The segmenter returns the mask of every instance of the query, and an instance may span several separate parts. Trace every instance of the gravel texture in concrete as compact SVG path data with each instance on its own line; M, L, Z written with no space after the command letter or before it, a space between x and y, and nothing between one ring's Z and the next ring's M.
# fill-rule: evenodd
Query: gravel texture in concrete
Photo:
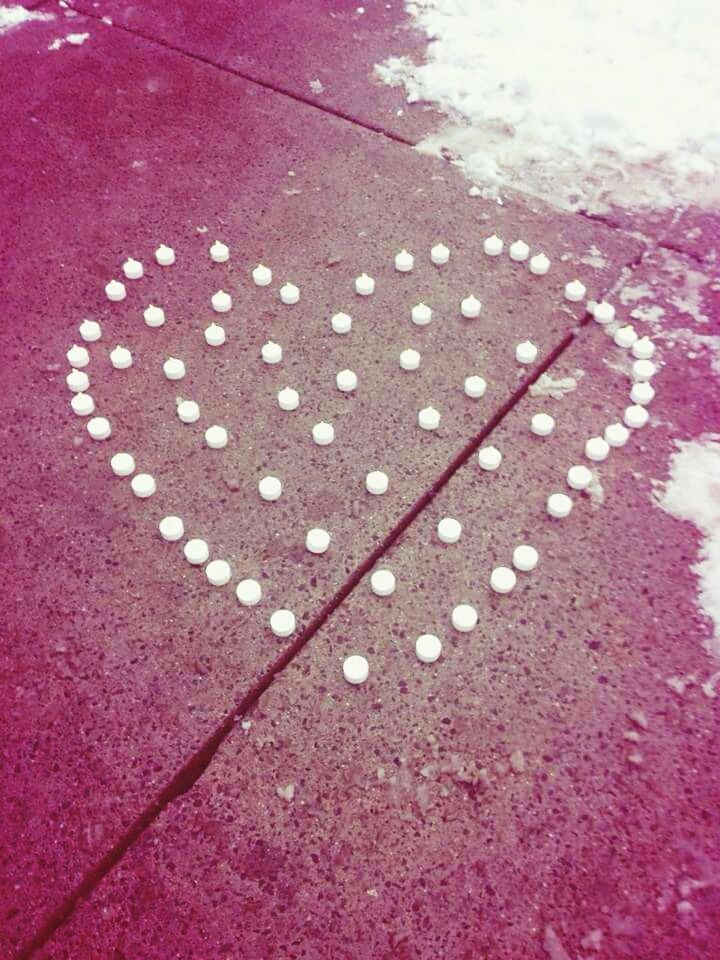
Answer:
M7 492L2 523L4 596L2 621L3 697L4 824L2 939L11 947L28 935L124 831L286 645L266 628L270 611L281 605L295 610L301 628L520 382L514 344L530 337L545 357L582 314L562 301L563 284L579 273L594 296L611 286L623 264L637 258L641 246L626 236L518 199L498 208L467 198L464 182L452 168L327 114L111 26L79 16L66 21L91 37L81 46L47 50L67 19L24 25L2 39L0 120L6 141L0 183L12 246L3 263L7 303L1 343L6 403L2 451ZM158 520L168 512L182 515L189 536L206 537L213 557L230 560L234 576L260 576L267 600L252 611L240 609L229 587L214 588L156 533ZM96 444L70 410L64 356L85 316L101 321L104 339L90 346L90 392L114 428L111 440ZM547 278L529 277L526 267L484 257L481 240L493 232L546 250L554 265ZM122 448L157 479L158 494L142 502L109 469L110 456ZM225 347L206 347L202 332L213 318L209 297L222 287L233 295ZM144 261L145 278L127 282L127 300L110 305L102 292L128 255ZM327 525L334 541L326 557L310 557L303 545L308 526ZM277 504L261 503L255 485L265 472L281 476L286 492ZM391 491L373 500L363 490L363 477L372 468L388 469ZM335 421L338 439L329 449L313 446L309 428L322 418ZM183 427L174 414L177 397L196 399L202 409L199 424ZM486 305L480 322L459 317L458 299L473 289ZM439 431L425 435L416 425L417 411L430 402L443 413ZM487 397L472 402L462 394L463 378L476 371L488 377ZM296 414L276 408L274 391L290 383L304 398ZM279 369L261 364L259 346L271 336L287 351ZM275 270L273 286L262 291L249 283L249 268L262 259ZM215 422L229 428L226 450L205 450L202 431ZM188 377L172 384L163 378L160 364L170 354L186 360ZM346 397L334 387L334 374L347 366L359 374L358 394ZM409 345L425 354L418 374L400 372L396 355ZM368 300L354 295L352 281L363 269L377 278L378 292ZM339 308L352 313L355 324L347 338L329 332L329 317ZM402 245L416 253L417 269L406 277L393 271L393 257ZM129 371L112 370L107 354L120 342L136 357ZM429 328L413 327L409 309L422 298L436 311ZM438 239L452 247L451 263L439 271L426 258ZM166 309L166 325L149 330L141 316L150 302ZM207 249L217 237L231 245L229 264L212 264ZM158 267L151 253L163 241L178 252L174 267ZM277 290L286 279L300 285L300 304L283 306Z
M578 387L560 398L536 393L521 401L491 436L505 458L496 473L483 473L474 462L462 468L383 561L398 579L392 598L375 598L364 582L259 702L188 797L171 806L41 955L48 960L92 955L231 957L559 958L597 955L638 960L710 960L720 945L717 699L706 685L716 668L701 646L713 627L697 610L692 566L700 543L697 530L668 516L653 503L654 481L665 477L674 439L699 436L718 422L720 399L708 352L689 358L635 315L638 300L618 306L618 318L657 338L660 367L649 424L597 466L583 455L585 440L619 418L630 390L627 357L596 324L586 328L551 371L554 392L572 376ZM649 287L667 326L687 321L663 250L643 261L622 289ZM494 566L509 565L518 543L533 544L540 560L507 597L492 593L487 582ZM352 652L369 657L368 683L352 688L342 680L341 663ZM436 665L421 664L414 656L415 637L428 631L441 637L444 651ZM449 611L461 601L476 605L480 623L470 634L452 630ZM596 473L589 493L570 492L563 478L572 463L587 464ZM576 504L567 520L550 520L545 511L546 496L554 490L571 493ZM443 515L463 522L463 536L454 546L439 543L434 528ZM528 422L539 411L553 415L557 428L547 439L531 435ZM703 310L716 314L716 290L701 293Z

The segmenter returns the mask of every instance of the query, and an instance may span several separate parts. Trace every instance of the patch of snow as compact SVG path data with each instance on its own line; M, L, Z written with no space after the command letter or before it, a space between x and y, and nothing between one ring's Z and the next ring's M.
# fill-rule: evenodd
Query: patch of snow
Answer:
M595 506L602 506L605 501L605 493L598 472L593 469L591 483L587 486L586 491L592 505Z
M48 21L54 19L54 15L50 13L46 13L38 11L28 10L21 6L0 6L0 35L21 24L30 21Z
M666 300L680 312L689 316L697 323L706 324L709 318L702 312L702 300L703 288L710 283L710 277L703 273L690 267L686 260L669 251L663 251L663 272L671 278L675 292L667 296Z
M599 929L593 929L581 942L581 947L584 949L592 949L598 951L602 950L603 932Z
M634 710L629 713L629 718L639 727L644 730L647 730L649 726L647 716L643 710Z
M658 339L667 340L674 344L680 344L686 348L685 355L690 359L696 359L699 353L710 352L710 365L713 372L720 377L720 335L711 335L699 334L687 328L679 328L670 330L665 330L658 334Z
M659 326L660 320L664 317L666 312L664 308L657 305L648 305L634 308L631 312L631 317L642 322L648 323L651 327L655 328Z
M620 360L611 360L607 358L602 358L602 362L604 366L616 373L632 378L632 369L633 359L627 357L626 352L622 352Z
M570 957L562 945L557 935L552 927L548 925L545 928L544 933L543 948L550 958L550 960L570 960Z
M652 429L665 428L670 433L676 432L677 429L675 424L670 420L660 418L651 415L648 424Z
M680 900L676 905L676 909L679 914L689 914L693 912L694 908L691 902L687 900Z
M720 875L715 873L714 869L710 868L712 873L703 879L696 879L692 877L684 877L678 881L677 886L678 893L686 900L695 892L705 890L716 885L720 880Z
M88 32L84 33L77 33L69 34L63 38L55 38L49 45L47 49L50 51L58 50L67 43L73 46L80 46L89 38L90 34Z
M547 373L543 373L536 382L530 385L529 390L530 397L550 397L554 399L561 399L569 393L577 389L579 379L584 375L584 371L575 371L575 376L571 376L563 378L554 379Z
M295 793L295 783L289 783L289 784L276 787L276 793L278 797L289 803L294 799Z
M611 205L668 207L691 202L706 206L720 203L720 145L715 106L720 97L714 5L698 0L636 0L631 4L598 4L589 0L484 0L482 6L475 0L413 0L405 8L429 39L425 62L416 64L406 56L393 56L374 68L383 82L405 88L407 103L430 102L448 114L447 127L423 141L423 150L462 158L468 178L490 192L509 186L530 192L570 210L606 211Z
M716 685L720 682L720 671L717 671L706 681L702 684L701 688L704 695L709 698L713 699L717 697L717 694L715 690Z
M703 612L714 623L714 635L706 643L707 650L720 657L720 435L710 435L696 440L675 442L677 449L670 462L669 479L664 485L658 485L653 492L653 499L665 512L678 519L693 523L703 535L699 550L699 560L690 568L699 580L698 602Z
M666 681L666 685L672 690L680 696L684 694L687 684L686 680L682 677L678 676L671 676Z
M625 285L620 291L619 297L620 301L623 305L627 305L636 301L652 297L652 289L645 283L634 285Z
M603 269L608 266L608 262L596 245L592 245L588 250L587 254L580 258L580 262L595 269Z

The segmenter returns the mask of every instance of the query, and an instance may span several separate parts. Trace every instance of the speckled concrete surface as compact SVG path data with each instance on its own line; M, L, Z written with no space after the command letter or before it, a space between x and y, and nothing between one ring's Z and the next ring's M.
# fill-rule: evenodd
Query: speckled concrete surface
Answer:
M6 407L3 460L7 489L2 528L4 581L2 655L5 675L2 716L4 825L2 937L11 945L29 933L114 842L283 648L265 627L270 610L282 603L294 608L303 624L518 383L513 343L530 336L545 355L578 318L559 301L563 282L579 272L594 294L603 291L641 247L621 234L517 200L500 209L467 199L465 185L449 168L337 119L96 21L85 45L46 51L60 29L57 21L24 25L3 38L0 74L6 91L0 109L7 145L2 181L14 244L3 267L8 300L2 337ZM266 604L251 613L239 611L229 589L214 591L155 533L158 518L173 509L240 573L266 573ZM69 411L63 356L86 314L103 322L105 339L92 348L91 392L116 429L110 444L94 444ZM548 278L533 278L508 261L487 263L479 243L491 230L545 247L555 266ZM232 446L217 454L203 450L201 429L180 426L171 412L178 393L201 401L204 426L218 420L231 428ZM108 472L107 459L122 445L159 479L157 497L144 504ZM207 299L220 285L230 287L237 303L227 323L230 342L217 353L204 346L202 331L211 318ZM248 270L260 258L303 288L301 304L284 309L272 293L249 286ZM128 254L144 259L148 272L119 307L103 301L102 288ZM306 526L329 518L336 543L330 556L309 562L302 546ZM265 469L281 472L287 499L259 511L253 485ZM301 410L286 418L273 406L272 394L288 377L305 393ZM361 480L371 466L386 466L394 482L390 494L370 504ZM485 299L485 318L475 326L462 321L454 308L469 286ZM309 425L328 415L337 419L337 446L320 451L309 440ZM287 348L282 374L259 364L257 349L272 334ZM479 366L491 384L486 399L474 405L461 394L462 378ZM442 409L444 425L433 437L415 427L416 409L430 401ZM395 355L409 343L428 350L419 376L401 374ZM185 358L190 374L179 386L163 381L159 364L169 352ZM357 398L342 398L331 383L335 372L350 364L362 383ZM126 373L111 371L105 353L121 341L136 353L136 366ZM443 238L453 247L453 260L441 274L423 260L431 243ZM328 334L328 316L341 307L354 314L357 326L347 340ZM352 294L351 279L363 269L378 277L378 293L368 304ZM411 328L408 308L423 296L438 316L426 331ZM140 310L153 299L165 306L169 323L157 332L143 326ZM394 275L391 257L403 243L419 256L412 277ZM166 271L150 264L151 251L161 240L177 247L178 264ZM233 245L229 266L211 265L205 251L216 235ZM77 16L71 29L81 33L89 24Z
M363 5L351 0L284 0L272 3L252 3L247 0L216 0L211 4L199 4L184 0L170 4L157 0L135 4L119 0L72 0L71 7L97 17L110 17L115 24L170 45L317 105L320 109L334 111L414 143L441 123L443 117L427 103L407 106L403 89L386 86L373 76L374 66L396 51L422 58L426 47L426 36L412 25L401 0L371 0Z
M543 503L573 462L583 462L584 439L618 418L629 390L625 354L592 324L555 366L556 378L583 372L578 389L560 400L528 396L492 435L505 460L497 474L482 474L474 463L463 468L386 558L399 581L395 596L381 601L362 585L269 691L187 798L169 808L42 955L46 960L90 956L246 957L553 958L602 956L638 960L711 960L720 945L720 858L717 702L701 688L717 667L702 650L712 625L697 612L692 565L699 545L697 530L664 514L652 503L653 480L665 477L673 439L696 437L719 422L720 396L707 352L693 358L649 327L662 350L651 424L598 468L604 503L576 493L573 514L563 522L547 519ZM625 321L643 299L664 310L664 331L692 323L679 300L667 252L657 250L626 282L618 315ZM486 584L493 565L508 562L515 543L532 542L540 552L540 565L507 597L493 595ZM369 656L372 673L366 686L351 689L341 678L342 658L353 651ZM416 635L436 631L445 643L443 658L433 666L418 664L412 650ZM471 634L456 634L449 625L450 609L461 600L477 605L481 623ZM433 531L439 517L450 514L464 522L464 537L454 547L439 544ZM528 418L542 408L557 417L556 433L545 440L529 436ZM717 290L701 292L701 330L717 330Z

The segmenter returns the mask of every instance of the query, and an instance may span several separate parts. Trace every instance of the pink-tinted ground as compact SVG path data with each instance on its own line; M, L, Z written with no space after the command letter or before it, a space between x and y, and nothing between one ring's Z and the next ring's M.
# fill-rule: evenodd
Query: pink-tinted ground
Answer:
M280 57L264 13L242 20L235 4L209 15L189 5L89 8L174 49L82 16L29 25L1 38L3 89L33 71L0 105L7 146L2 180L13 245L4 262L9 307L2 342L9 421L5 431L4 600L2 942L7 953L33 940L45 919L92 870L284 648L264 627L270 609L287 602L305 624L473 434L499 412L519 381L513 344L529 335L547 356L581 315L561 302L562 283L579 273L593 295L609 290L624 266L627 309L662 302L669 328L693 326L694 293L708 333L718 327L710 263L714 219L680 216L676 236L638 266L644 245L622 233L512 198L504 208L471 203L454 172L352 122L413 138L388 120L398 95L368 81L369 62L384 55L400 14L367 9L383 28L354 12L286 5L300 35L325 36L306 25L321 20L332 31L306 60ZM485 591L490 529L532 537L539 513L520 516L521 492L549 480L554 463L623 400L602 361L608 345L595 329L566 359L587 369L588 390L575 396L553 446L524 448L519 406L497 429L518 452L511 485L453 481L446 495L478 517L454 568L425 546L432 537L430 506L405 536L403 584L391 606L369 604L362 584L259 705L259 722L277 733L234 734L184 801L172 803L48 946L48 956L358 956L367 903L383 902L364 950L372 956L542 956L545 925L561 932L573 957L590 928L603 932L605 956L712 957L717 944L717 708L699 687L712 671L699 645L709 626L694 615L696 533L650 506L648 476L663 477L673 437L696 436L718 422L717 389L707 353L692 361L676 346L660 426L641 442L651 453L619 459L608 505L573 517L572 551L548 548L548 586L528 616L496 604L476 660L466 665L456 641L438 666L418 676L409 645L421 592L426 619L447 617L440 588ZM119 414L116 434L164 479L154 512L108 478L107 457L68 412L62 359L81 316L94 315L137 353L133 376L97 374L92 393ZM269 603L247 616L181 564L174 549L152 550L156 514L180 510L239 571L266 575ZM312 408L289 423L268 403L280 380L257 363L257 347L270 335L291 346L283 372L300 379ZM616 745L601 770L595 750L576 748L621 728L632 705L652 717L653 739L637 777ZM128 253L147 261L160 239L177 246L178 269L151 268L119 311L102 301L102 286ZM238 442L214 461L167 410L188 388ZM539 285L522 268L482 258L481 238L491 231L546 247L555 268ZM248 267L263 258L303 288L302 310L283 309L247 284ZM226 350L209 358L202 341L209 293L222 284L237 297ZM509 788L501 763L515 744L533 752L531 784L556 783L550 809ZM392 254L402 244L423 252L438 238L454 247L453 262L444 274L421 262L411 278L392 273ZM253 485L265 470L281 470L294 494L284 512L256 513ZM371 651L376 679L357 692L340 681L339 660L350 647ZM578 583L553 660L526 658L566 602L568 581ZM336 541L329 557L310 563L302 547L305 526L330 521ZM323 415L345 426L329 461L308 442L309 426ZM366 463L391 466L393 495L371 503L361 492ZM476 285L486 303L484 323L474 330L456 316L458 293ZM180 391L156 375L165 353L181 353L191 370ZM360 373L361 393L349 403L332 391L333 372L348 363ZM304 76L311 61L332 94L321 112L305 102ZM157 337L142 326L139 312L149 298L161 299L171 320ZM444 423L437 436L419 436L413 417L426 401L440 406ZM341 307L357 317L349 345L327 333L327 317ZM375 762L351 773L362 752L389 770L390 799L368 789ZM571 804L577 815L561 846L526 839L544 835ZM409 344L423 350L423 372L409 379L395 366L398 351ZM351 278L365 268L382 281L371 303L352 297ZM420 332L406 321L410 305L424 297L441 321ZM480 406L461 396L462 377L482 371L491 385ZM216 233L231 243L235 256L228 267L211 266L205 250ZM425 761L438 764L434 799L414 783ZM89 30L84 46L47 50L57 36ZM680 700L663 683L670 673L696 678ZM620 859L605 891L588 892L596 875ZM623 831L622 855L604 840L609 821ZM482 881L468 879L466 849L482 864ZM300 784L290 806L274 791L286 781ZM345 70L330 65L324 51L341 44ZM524 837L522 882L511 868L520 837ZM461 905L487 899L486 907L463 918ZM381 666L388 635L399 660ZM403 896L379 895L382 874ZM413 887L442 909L415 906ZM598 542L603 563L588 570L588 555ZM643 575L641 616L629 616ZM592 821L595 796L609 819ZM215 65L262 79L263 88ZM596 676L613 695L596 700ZM688 888L692 913L676 911ZM490 793L476 768L492 769ZM472 693L448 696L462 680ZM509 650L492 647L507 633Z
M572 516L562 523L544 517L544 499L578 455L578 438L615 419L627 396L627 376L604 365L622 363L623 353L595 326L585 330L552 369L557 378L583 372L577 391L560 400L526 396L492 434L505 459L497 474L481 474L474 461L462 468L383 561L397 575L398 589L388 601L371 596L365 580L247 717L192 793L167 811L41 955L48 960L68 960L94 947L107 956L155 955L172 928L172 957L541 957L555 936L571 956L631 957L639 960L713 957L718 945L718 748L714 702L701 692L710 664L686 638L706 634L707 626L697 617L688 562L696 544L693 530L647 508L653 478L662 472L672 430L691 432L699 415L719 416L720 397L684 404L684 392L706 380L710 366L668 355L653 412L655 423L597 469L606 499L601 506L578 494ZM488 571L528 539L540 550L541 562L510 597L495 597L487 588ZM339 678L342 657L355 652L369 656L373 672L365 688L351 689ZM414 638L426 630L440 634L446 650L431 668L413 658ZM481 621L471 634L454 634L448 623L453 604L473 599ZM443 514L460 518L465 529L460 544L448 547L436 541L435 525ZM539 409L550 409L559 423L552 439L529 439L528 421ZM635 279L655 281L658 262L652 257ZM683 693L666 681L692 674Z
M249 0L215 0L214 4L168 3L157 0L136 4L106 0L72 0L72 8L94 17L109 17L115 25L162 42L188 54L314 105L320 110L336 113L395 138L414 144L442 118L428 103L407 110L402 91L370 81L374 65L385 57L390 49L400 46L422 57L426 42L423 33L413 27L400 0L388 0L362 5L350 0L329 3L324 0L281 0L271 3L254 3Z

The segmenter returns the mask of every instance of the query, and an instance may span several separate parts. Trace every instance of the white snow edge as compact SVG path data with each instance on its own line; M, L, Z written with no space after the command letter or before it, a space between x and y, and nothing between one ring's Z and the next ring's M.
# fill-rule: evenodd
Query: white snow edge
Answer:
M21 6L0 6L0 36L13 28L30 21L47 21L55 19L54 14L39 11L29 10Z
M690 568L698 578L698 603L702 611L714 623L714 634L704 642L707 650L716 657L720 657L720 435L709 434L693 440L675 442L677 449L669 463L669 479L663 484L657 484L652 496L655 503L668 514L678 519L693 523L702 535L697 562Z

